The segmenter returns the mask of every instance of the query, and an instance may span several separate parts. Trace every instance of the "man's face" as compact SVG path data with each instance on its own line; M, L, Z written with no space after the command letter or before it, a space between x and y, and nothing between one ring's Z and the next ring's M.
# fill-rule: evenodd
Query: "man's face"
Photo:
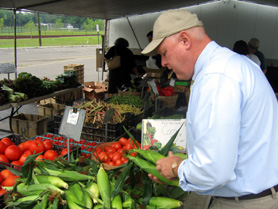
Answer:
M169 68L167 69L172 69L174 73L176 73L178 79L183 80L189 80L192 78L194 70L194 64L191 53L190 52L180 40L179 42L178 36L177 34L172 36L165 38L163 42L161 43L157 49L157 51L161 56L161 62L162 66Z

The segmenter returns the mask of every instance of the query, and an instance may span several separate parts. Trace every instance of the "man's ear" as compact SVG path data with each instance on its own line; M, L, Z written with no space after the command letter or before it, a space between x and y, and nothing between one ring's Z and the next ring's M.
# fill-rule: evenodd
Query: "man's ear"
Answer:
M186 31L181 31L179 34L178 38L181 43L182 44L187 48L189 48L191 45L191 39L189 33Z

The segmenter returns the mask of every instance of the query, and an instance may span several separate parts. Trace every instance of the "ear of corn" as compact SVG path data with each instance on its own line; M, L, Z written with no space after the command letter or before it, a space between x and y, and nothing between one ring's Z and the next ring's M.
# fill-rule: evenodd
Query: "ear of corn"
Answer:
M26 185L27 186L20 188L22 187L18 187L17 190L20 193L25 196L28 195L36 194L40 194L43 191L47 189L52 191L56 191L60 193L61 194L65 193L64 192L64 191L53 185L51 184L46 183L42 184L38 184Z
M105 207L109 208L110 209L111 207L111 186L108 175L104 169L103 166L100 166L100 167L97 174L97 184L99 189L100 195L104 203Z
M160 181L169 185L175 186L179 186L179 181L177 180L169 180L161 176L160 172L156 170L156 166L149 162L140 158L131 156L126 156L131 160L138 166L143 170L148 173L154 175L152 176L156 176Z
M88 192L84 190L83 192L84 196L84 201L85 207L91 209L93 206L93 201Z
M77 198L82 202L84 202L84 197L81 187L78 183L75 183L69 187L69 189L76 197Z
M183 153L173 153L174 155L179 157L184 160L187 159L187 154Z
M95 205L93 209L103 209L103 205L99 203L96 205Z
M68 189L68 184L60 178L56 176L41 175L37 175L36 177L38 181L40 184L43 183L48 183L60 188L63 188Z
M82 205L83 207L83 203L69 190L66 190L65 192L66 196L67 204L69 208L70 209L81 209L83 208L78 205Z
M95 177L83 174L81 174L75 171L65 170L53 170L48 168L44 168L49 175L54 176L60 177L62 180L67 181L79 181L94 180L95 178Z
M112 201L112 208L115 209L122 209L123 208L122 203L121 197L119 194L115 196Z
M152 206L154 206L159 209L159 208L164 209L166 209L177 208L183 205L183 202L180 201L175 199L164 197L151 197L149 201L149 205Z
M54 209L58 209L59 205L59 200L58 196L56 196L53 202L53 204L51 208Z
M147 160L148 160L154 164L156 164L157 160L165 158L165 156L155 151L151 150L134 149L133 149L133 150L129 152L136 152L142 155L142 157L146 159Z
M42 198L42 200L37 203L37 205L32 209L46 209L48 204L48 195L44 195Z
M97 203L98 202L96 198L99 198L99 189L96 183L94 182L90 182L90 183L87 188L88 190L94 194L95 195L90 195L93 200L94 203Z
M30 196L26 196L21 198L15 201L18 202L33 201L36 201L39 197L39 195L28 195Z

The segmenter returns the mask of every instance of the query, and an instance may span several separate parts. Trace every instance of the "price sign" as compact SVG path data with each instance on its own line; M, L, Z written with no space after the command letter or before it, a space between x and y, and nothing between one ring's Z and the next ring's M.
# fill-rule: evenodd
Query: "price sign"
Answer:
M154 80L152 80L148 82L148 85L151 90L154 94L155 96L159 96L159 94L156 84Z
M169 85L173 87L175 87L175 85L176 79L172 78L171 77Z
M75 125L77 125L77 123L79 115L80 110L73 111L75 110L72 108L70 108L67 120L67 123Z

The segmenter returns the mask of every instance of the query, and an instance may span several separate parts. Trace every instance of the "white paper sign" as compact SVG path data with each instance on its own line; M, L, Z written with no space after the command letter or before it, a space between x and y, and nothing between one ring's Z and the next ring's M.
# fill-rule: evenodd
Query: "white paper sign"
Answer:
M148 82L149 87L152 91L154 94L158 96L159 94L156 84L154 80L152 80Z
M67 122L67 123L75 125L77 124L79 115L79 110L76 111L78 112L74 113L73 108L71 108L68 115Z
M142 140L141 138L142 144L141 142L142 149L147 149L151 146L156 146L160 151L167 143L180 127L182 126L174 142L173 147L169 150L176 152L184 152L186 148L186 119L145 119L143 120L142 121Z

